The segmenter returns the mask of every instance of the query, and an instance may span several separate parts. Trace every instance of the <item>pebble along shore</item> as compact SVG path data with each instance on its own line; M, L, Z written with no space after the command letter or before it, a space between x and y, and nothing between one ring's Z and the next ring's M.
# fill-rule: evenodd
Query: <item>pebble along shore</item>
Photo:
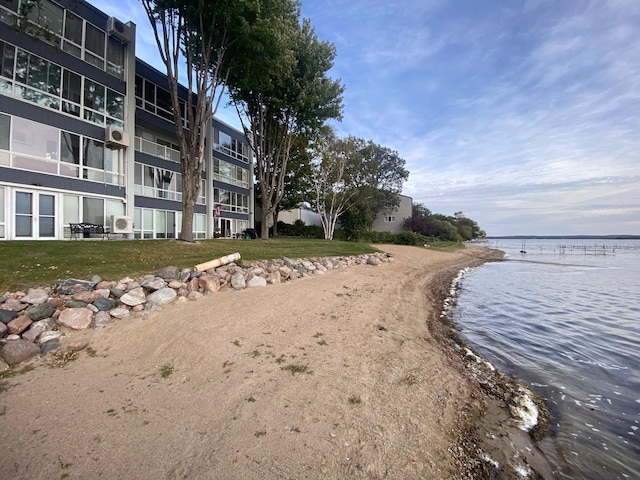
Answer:
M106 281L95 275L90 281L71 278L64 279L52 287L32 288L25 292L6 293L0 297L0 373L12 369L19 364L37 356L57 352L64 348L70 353L87 347L87 343L69 341L74 330L99 329L105 328L118 319L145 318L153 311L173 302L195 301L206 295L211 295L223 289L241 290L292 281L305 276L324 274L329 271L364 264L377 266L394 259L389 253L374 253L354 256L296 259L285 258L254 262L239 261L202 272L170 266L159 269L154 274L136 278L124 278L118 281Z

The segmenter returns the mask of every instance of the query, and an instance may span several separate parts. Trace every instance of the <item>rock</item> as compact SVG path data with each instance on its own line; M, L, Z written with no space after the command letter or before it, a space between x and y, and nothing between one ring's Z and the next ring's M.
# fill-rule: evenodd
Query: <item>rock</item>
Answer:
M110 294L114 297L118 299L122 297L121 296L125 294L125 289L121 289L113 288L110 290Z
M8 341L0 347L0 356L8 365L13 366L18 364L40 354L41 352L40 348L35 344L27 340L20 339Z
M191 291L187 294L186 298L193 301L197 300L203 297L204 295L198 291Z
M35 342L40 335L45 332L51 329L53 321L49 319L44 320L40 320L35 322L30 325L29 329L22 334L22 338L30 341Z
M40 335L37 340L37 343L41 345L55 340L59 340L62 336L62 332L58 331L54 331L50 330L51 331L46 331L40 334Z
M8 329L7 325L5 323L1 322L0 323L0 338L5 337L3 336L7 335Z
M166 282L162 278L158 277L153 277L143 281L141 285L144 288L151 291L156 291L166 287Z
M181 282L178 280L171 280L170 282L169 280L168 287L177 290L183 287L185 284Z
M282 259L284 263L284 265L291 269L295 269L299 266L300 262L300 260L292 259L286 257L282 257Z
M116 302L113 300L109 298L97 298L93 303L94 306L100 311L106 311L110 310L116 306Z
M55 292L59 294L70 295L80 291L91 291L95 285L93 282L76 279L69 278L61 281L55 288Z
M57 323L62 326L76 330L83 330L88 328L91 324L93 317L93 312L86 308L70 308L63 310L57 320Z
M8 334L14 334L19 335L26 331L33 322L28 315L21 315L16 318L7 324Z
M211 275L202 275L197 279L196 279L198 283L198 287L204 290L204 292L215 292L220 290L220 283L219 279L215 276Z
M193 277L187 284L187 289L190 291L198 291L199 289L199 278Z
M59 297L53 297L49 299L48 303L57 309L57 308L61 308L64 304L64 299L63 299Z
M176 291L171 288L166 287L158 290L150 294L147 298L147 308L152 307L159 307L166 304L170 303L176 299L177 295Z
M126 308L115 308L109 312L110 315L115 318L129 318L130 316L130 311Z
M8 298L4 303L4 310L12 311L15 312L19 312L27 308L28 306L29 305L23 303L18 300L13 298Z
M238 290L246 288L246 283L244 278L244 274L241 272L237 272L232 275L231 280L231 284L233 288Z
M168 266L160 269L156 271L155 275L166 281L177 280L181 280L181 270L176 266Z
M0 372L4 372L6 371L10 368L8 364L3 360L0 359Z
M67 308L82 308L86 307L89 303L82 301L67 301L69 302L65 302L64 306Z
M3 324L7 324L15 318L18 316L17 312L9 310L4 309L0 309L0 320Z
M380 259L378 257L374 257L372 256L367 259L366 264L376 266L381 264L382 263Z
M146 302L146 298L142 287L138 287L129 291L120 297L120 301L126 305L133 306L144 304Z
M100 311L95 314L93 322L93 327L97 329L105 328L113 321L112 317L109 312L105 311Z
M56 310L54 306L48 303L41 303L29 309L27 313L29 317L32 321L38 321L52 316Z
M60 339L58 338L54 338L40 344L40 350L43 355L55 350L59 348L60 346Z
M92 303L97 297L94 291L79 291L81 292L77 292L72 295L72 300L76 302L83 302L86 304Z
M246 282L246 286L249 288L254 287L263 287L267 286L267 281L264 277L256 275L250 275Z
M71 352L75 352L80 351L84 349L89 345L89 341L74 341L76 342L71 342L66 345L66 349Z
M106 281L100 281L95 287L96 290L100 290L104 289L106 290L110 290L115 284L114 282Z
M28 291L27 295L22 298L21 302L30 304L34 305L38 305L47 302L49 297L49 293L45 290L40 288L33 288Z

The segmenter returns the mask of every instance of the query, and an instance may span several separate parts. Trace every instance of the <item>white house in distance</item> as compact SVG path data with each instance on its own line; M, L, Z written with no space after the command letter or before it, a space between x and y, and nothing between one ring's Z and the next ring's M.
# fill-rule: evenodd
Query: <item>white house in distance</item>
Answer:
M380 213L375 220L372 229L373 231L397 233L403 231L403 226L404 220L411 217L412 213L412 197L399 194L400 204L391 211ZM298 220L302 220L307 225L321 225L320 216L311 210L303 208L296 208L296 209L281 211L277 219L287 224L293 224Z

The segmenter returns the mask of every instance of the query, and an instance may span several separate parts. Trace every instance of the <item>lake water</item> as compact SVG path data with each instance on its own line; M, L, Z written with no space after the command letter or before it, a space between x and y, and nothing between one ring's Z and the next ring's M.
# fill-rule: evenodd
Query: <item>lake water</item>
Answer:
M561 479L640 479L640 240L553 240L529 239L524 240L489 240L487 246L505 251L508 261L487 264L464 275L453 312L454 321L459 325L463 337L476 351L500 370L515 377L545 398L553 417L550 436L539 445Z

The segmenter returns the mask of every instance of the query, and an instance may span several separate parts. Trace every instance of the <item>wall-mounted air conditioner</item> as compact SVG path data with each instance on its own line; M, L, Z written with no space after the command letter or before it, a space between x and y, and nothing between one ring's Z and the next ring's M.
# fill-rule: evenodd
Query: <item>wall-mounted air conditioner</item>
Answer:
M128 234L133 233L133 220L130 216L111 215L111 227L110 232L116 234Z
M129 137L128 133L118 129L111 127L107 127L105 133L105 138L107 146L114 148L121 148L129 146Z
M114 17L109 17L107 25L107 30L108 34L117 38L123 43L129 43L132 39L132 30L130 26L122 22Z

